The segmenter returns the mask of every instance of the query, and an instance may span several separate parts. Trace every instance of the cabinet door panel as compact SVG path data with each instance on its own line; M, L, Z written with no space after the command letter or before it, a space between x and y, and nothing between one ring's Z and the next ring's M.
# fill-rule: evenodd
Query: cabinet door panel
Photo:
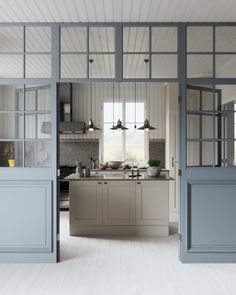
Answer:
M143 182L137 183L136 194L136 220L138 225L168 225L168 206L169 200L168 202L169 197L168 188L168 182L156 181L149 181L147 182Z
M104 184L103 188L103 224L110 225L130 225L135 224L135 184L122 181L110 181L106 184Z
M89 181L83 182L81 181L77 182L70 181L70 220L72 223L75 222L82 225L96 225L101 224L101 203L102 185L95 182Z

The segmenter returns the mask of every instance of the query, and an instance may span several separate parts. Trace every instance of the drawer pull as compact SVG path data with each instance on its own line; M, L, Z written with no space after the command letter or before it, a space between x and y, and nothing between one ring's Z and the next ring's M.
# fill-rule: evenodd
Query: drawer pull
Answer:
M107 182L104 182L104 184L107 184Z
M101 182L98 182L98 184L101 184Z
M141 184L141 182L137 182L137 184Z

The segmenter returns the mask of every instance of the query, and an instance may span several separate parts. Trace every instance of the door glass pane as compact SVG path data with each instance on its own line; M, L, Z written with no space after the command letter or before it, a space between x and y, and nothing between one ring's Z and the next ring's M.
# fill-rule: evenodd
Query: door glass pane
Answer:
M61 52L86 52L87 50L87 27L61 27Z
M92 52L114 52L115 50L115 28L113 27L90 27L89 30L89 51Z
M148 65L148 73L147 75L146 65L144 61L144 59L149 59L149 56L147 55L140 54L136 54L134 55L124 55L123 58L123 72L124 78L144 78L148 77L149 79L149 62Z
M89 58L93 59L92 70L90 64L90 71L89 76L92 78L115 78L115 55L111 54L109 55L91 55Z
M126 52L148 52L149 50L149 27L124 27L123 30L123 51Z
M213 164L213 157L214 153L213 146L213 142L202 142L202 166L212 166Z
M216 52L236 52L236 27L232 26L217 26L215 30L216 36Z
M188 87L187 92L187 110L200 110L200 91L197 91L197 90L193 88L189 89Z
M32 142L28 141L29 142L25 142L25 166L28 167L50 167L51 165L51 141L35 141L37 142L31 141Z
M0 30L1 41L0 44L0 52L23 52L23 27L17 26L19 27L1 27Z
M0 55L0 78L23 78L23 55Z
M160 54L162 55L152 55L152 78L177 78L177 55L164 55Z
M155 52L177 52L177 28L173 27L152 27L152 51Z
M1 85L0 88L0 94L1 92L0 99L0 111L10 110L11 111L16 111L23 110L23 90L22 85Z
M18 139L23 137L23 114L15 113L0 113L0 127L1 125L0 132L0 139Z
M212 52L213 50L213 28L208 26L209 27L204 27L200 26L200 27L189 26L187 29L187 51L190 52Z
M87 76L87 55L80 55L64 54L62 55L61 56L61 78L86 78Z
M40 27L35 26L33 27L26 27L26 52L51 52L51 28L49 27L40 26Z
M213 116L204 115L203 113L202 118L202 138L205 139L212 139L213 137Z
M211 55L200 55L192 54L187 56L187 77L190 78L203 78L212 77L213 75L213 56Z
M50 86L44 86L46 87L39 88L37 92L38 102L37 109L39 110L48 111L46 110L51 110L51 91L49 87Z
M51 76L51 55L26 55L26 64L25 68L26 72L26 78L50 78Z
M216 66L216 78L235 78L236 76L236 55L229 54L231 55L223 54L216 54Z
M207 111L212 111L214 110L213 93L213 88L205 87L203 87L203 90L201 92L202 99L201 100L202 110Z
M4 141L0 141L0 150L4 152L1 152L0 155L0 167L9 167L8 159L15 159L15 167L22 167L23 165L23 142L19 141L20 142L8 141L9 142ZM13 152L13 154L11 155L3 153L5 152L7 147L11 147L10 148ZM9 148L8 149L9 151Z
M200 143L198 142L187 142L187 166L199 166L200 164L200 160L199 156L200 152Z
M199 139L200 137L200 116L198 115L187 115L187 138L190 139L194 139L192 138Z

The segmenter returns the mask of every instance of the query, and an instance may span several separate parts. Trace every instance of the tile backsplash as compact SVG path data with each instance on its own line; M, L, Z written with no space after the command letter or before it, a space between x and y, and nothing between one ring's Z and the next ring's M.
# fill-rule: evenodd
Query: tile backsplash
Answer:
M97 141L76 141L72 142L60 142L60 165L75 165L75 161L80 161L88 167L92 166L91 165L90 157L97 159L99 158L99 142Z
M149 142L149 159L157 159L161 161L161 167L164 168L165 168L165 141L156 141L154 140Z

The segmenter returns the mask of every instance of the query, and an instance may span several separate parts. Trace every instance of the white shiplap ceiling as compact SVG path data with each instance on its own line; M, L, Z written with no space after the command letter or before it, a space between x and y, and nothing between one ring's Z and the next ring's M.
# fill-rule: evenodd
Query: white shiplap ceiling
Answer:
M0 0L0 22L236 22L236 0L39 0Z

